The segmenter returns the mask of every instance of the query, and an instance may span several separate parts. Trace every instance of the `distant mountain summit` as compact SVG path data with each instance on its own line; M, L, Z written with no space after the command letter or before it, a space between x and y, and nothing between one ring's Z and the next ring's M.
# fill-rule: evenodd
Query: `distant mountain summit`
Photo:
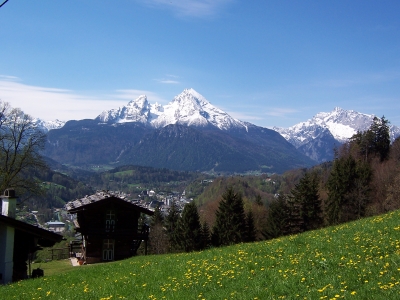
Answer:
M149 103L145 95L140 96L135 100L131 101L125 106L115 109L104 111L96 118L97 121L109 124L115 123L138 122L154 128L161 128L171 124L201 127L216 127L222 130L226 130L234 128L247 128L246 123L233 118L223 111L214 106L200 94L193 89L186 89L175 97L171 102L164 106L157 103L153 104Z
M64 126L66 122L65 121L61 121L57 119L53 121L45 121L38 118L36 118L32 120L32 121L34 125L37 128L41 130L46 133L50 130L54 129L58 129Z
M352 110L345 110L337 106L332 112L321 112L317 114L311 119L288 128L284 128L274 127L273 129L280 133L284 138L292 144L299 150L311 158L318 162L328 161L333 159L333 151L334 147L344 143L355 134L359 131L365 131L369 129L375 115L371 115L357 112ZM396 126L390 125L390 133L392 141L400 135L400 128Z

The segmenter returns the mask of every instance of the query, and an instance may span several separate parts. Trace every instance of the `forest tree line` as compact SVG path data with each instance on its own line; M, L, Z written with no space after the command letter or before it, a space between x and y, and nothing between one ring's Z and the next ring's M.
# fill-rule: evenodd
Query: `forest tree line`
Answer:
M379 118L375 117L369 129L364 132L358 132L336 151L335 159L332 163L320 165L304 171L298 182L293 185L291 189L277 194L275 199L270 202L266 210L266 224L261 229L263 236L267 239L306 231L359 219L364 217L381 214L400 208L400 139L395 140L392 145L390 141L388 122L385 117Z
M364 132L358 132L346 143L336 150L335 160L307 169L292 170L281 176L235 177L216 180L197 200L198 208L195 203L188 204L180 215L173 206L164 217L157 212L151 222L152 229L150 239L152 253L159 253L200 250L209 247L228 245L236 243L275 238L280 236L299 233L383 213L400 208L400 139L390 142L388 121L383 117L374 119L369 129ZM220 192L218 201L206 201L207 196ZM250 188L257 185L257 189Z

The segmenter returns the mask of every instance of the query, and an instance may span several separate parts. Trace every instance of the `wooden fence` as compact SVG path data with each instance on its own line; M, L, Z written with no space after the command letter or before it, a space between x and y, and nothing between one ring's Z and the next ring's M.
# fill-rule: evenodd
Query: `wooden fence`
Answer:
M56 248L48 249L48 250L50 253L51 260L55 260L68 259L70 256L70 249L69 247L65 247L63 248Z

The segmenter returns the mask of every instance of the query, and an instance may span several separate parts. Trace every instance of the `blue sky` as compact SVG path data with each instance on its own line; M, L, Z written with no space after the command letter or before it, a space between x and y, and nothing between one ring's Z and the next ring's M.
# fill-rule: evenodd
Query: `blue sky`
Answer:
M394 125L400 125L400 1L338 0L315 1L163 0L56 0L9 0L0 10L0 99L20 108L33 116L48 120L58 119L62 120L94 118L104 110L119 107L145 93L150 102L167 103L186 88L193 88L213 104L237 118L264 127L288 127L310 118L319 112L332 111L336 106L379 116L384 115Z

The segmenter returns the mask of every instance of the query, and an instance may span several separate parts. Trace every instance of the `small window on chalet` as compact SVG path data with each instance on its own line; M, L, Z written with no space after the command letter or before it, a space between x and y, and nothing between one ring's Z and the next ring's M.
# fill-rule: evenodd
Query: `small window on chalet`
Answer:
M114 247L115 243L114 240L110 239L104 239L103 242L103 261L110 261L114 260Z
M114 232L115 228L115 211L111 210L110 210L106 212L105 227L106 232Z

